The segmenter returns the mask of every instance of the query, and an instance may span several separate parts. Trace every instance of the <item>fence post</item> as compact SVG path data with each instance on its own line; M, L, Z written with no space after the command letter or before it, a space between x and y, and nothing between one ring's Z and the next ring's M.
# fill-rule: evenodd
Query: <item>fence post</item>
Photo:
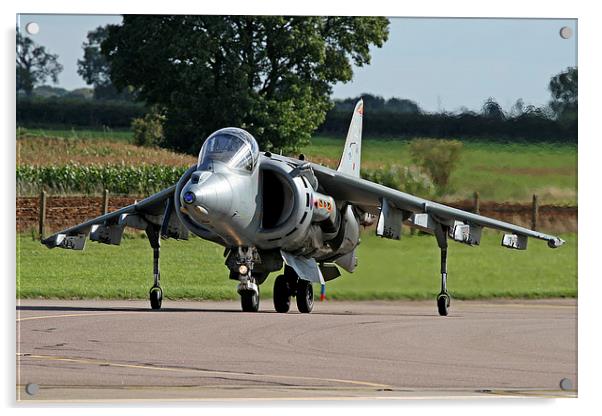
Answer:
M45 236L45 229L46 207L46 202L47 196L46 191L42 190L40 195L39 206L39 231L40 239L43 240Z
M106 189L104 189L103 196L103 209L102 214L104 215L108 213L109 201L109 191Z
M474 213L479 214L480 212L480 196L478 191L475 191L474 194Z
M537 195L533 194L532 207L532 224L531 229L536 231L537 227L538 217L539 206L538 199Z

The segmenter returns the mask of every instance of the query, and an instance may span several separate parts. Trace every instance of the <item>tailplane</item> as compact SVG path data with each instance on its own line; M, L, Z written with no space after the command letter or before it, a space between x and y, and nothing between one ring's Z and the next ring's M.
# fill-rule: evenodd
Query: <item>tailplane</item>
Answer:
M363 100L360 99L357 103L355 107L349 128L345 143L344 152L337 170L348 175L358 177L360 176L361 148L363 109Z

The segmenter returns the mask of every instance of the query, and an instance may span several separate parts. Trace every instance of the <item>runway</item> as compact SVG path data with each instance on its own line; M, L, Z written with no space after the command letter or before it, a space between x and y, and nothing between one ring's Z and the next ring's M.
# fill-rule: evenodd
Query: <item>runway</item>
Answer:
M162 311L151 311L146 301L95 301L17 300L17 401L110 401L188 400L192 401L385 399L427 398L575 397L577 384L577 309L575 300L507 301L453 301L449 317L438 317L434 301L316 302L313 314L298 314L294 303L289 314L274 313L271 299L263 299L259 313L241 313L239 302L200 302L164 301ZM570 379L574 389L564 392L558 385L562 378ZM26 393L25 386L32 383L39 387L33 396Z

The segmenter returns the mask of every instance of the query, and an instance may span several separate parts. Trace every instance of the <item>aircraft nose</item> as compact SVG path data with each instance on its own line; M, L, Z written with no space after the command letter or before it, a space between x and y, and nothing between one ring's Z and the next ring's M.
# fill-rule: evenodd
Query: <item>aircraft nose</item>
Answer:
M232 193L230 184L224 176L218 173L204 172L200 175L193 174L192 180L182 191L180 196L182 208L195 218L201 222L206 223L218 218L228 215L231 209L232 201Z

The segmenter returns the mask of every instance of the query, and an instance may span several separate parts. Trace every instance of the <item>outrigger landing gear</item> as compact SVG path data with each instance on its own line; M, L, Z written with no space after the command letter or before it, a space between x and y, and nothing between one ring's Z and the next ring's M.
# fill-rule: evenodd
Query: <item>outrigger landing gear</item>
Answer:
M160 272L159 268L160 246L160 227L150 224L149 224L145 230L152 248L153 248L153 271L154 283L149 292L149 298L152 309L157 310L161 308L163 294L160 285Z
M299 278L295 271L290 266L286 265L285 270L283 275L279 275L276 279L274 285L273 297L275 310L281 313L285 313L290 310L291 296L295 296L298 310L302 313L309 313L313 310L314 301L313 288L311 282Z
M448 247L447 242L447 227L440 224L436 227L435 234L440 250L441 255L440 259L441 269L441 290L437 297L437 302L438 312L440 316L447 316L451 301L451 297L447 291L447 251Z

